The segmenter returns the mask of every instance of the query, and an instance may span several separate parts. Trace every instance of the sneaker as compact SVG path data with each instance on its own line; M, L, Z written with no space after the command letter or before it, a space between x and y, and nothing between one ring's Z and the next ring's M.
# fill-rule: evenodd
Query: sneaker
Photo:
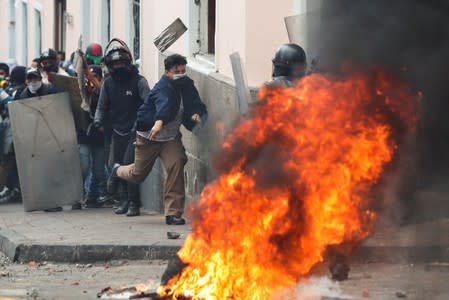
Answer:
M5 196L8 195L11 191L7 188L9 187L4 186L3 190L0 192L0 198Z
M113 207L113 206L115 203L113 197L112 197L108 195L105 195L98 197L99 198L95 201L98 203L103 207Z
M103 204L98 202L96 198L87 198L85 202L85 207L88 208L99 208L103 206Z
M126 214L128 212L129 206L129 202L127 199L126 201L122 201L121 203L114 211L115 214Z
M166 216L166 224L169 225L183 225L187 222L183 218L179 216L172 215L170 216Z
M12 191L8 190L6 190L0 197L0 203L8 203L12 193Z
M16 188L12 190L7 190L4 195L0 197L0 203L6 203L21 202L22 200L21 195L21 191L17 188Z
M120 164L116 163L113 167L110 175L107 180L107 190L108 194L112 195L116 193L117 191L119 181L119 177L117 175L117 170L120 166Z
M129 206L128 210L126 214L127 217L139 216L140 215L140 211L139 206L137 203L131 202Z

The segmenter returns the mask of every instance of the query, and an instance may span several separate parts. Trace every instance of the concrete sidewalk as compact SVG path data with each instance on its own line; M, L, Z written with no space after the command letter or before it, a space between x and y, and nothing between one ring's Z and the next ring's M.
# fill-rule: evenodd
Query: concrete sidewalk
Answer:
M142 216L136 217L128 217L114 214L111 208L77 210L73 211L68 208L61 212L40 212L25 213L21 204L2 204L0 208L0 250L15 261L26 262L31 260L40 261L69 262L91 262L121 259L131 259L135 260L146 259L168 259L174 255L183 243L190 230L188 225L177 226L173 225L166 225L164 216L159 214L144 212ZM174 231L181 234L180 239L172 240L167 238L167 231Z
M182 226L166 225L163 215L145 212L139 217L127 217L123 215L114 215L110 208L81 210L76 211L66 210L62 212L50 213L39 212L25 213L21 204L2 204L0 208L0 250L15 261L26 262L31 260L76 263L84 263L122 259L131 260L144 260L167 259L174 256L183 243L190 230L189 224ZM377 230L373 236L364 243L357 253L355 260L365 262L390 262L394 263L403 262L449 262L449 219L443 219L436 221L401 227ZM181 234L180 239L172 240L167 238L167 231L174 231Z

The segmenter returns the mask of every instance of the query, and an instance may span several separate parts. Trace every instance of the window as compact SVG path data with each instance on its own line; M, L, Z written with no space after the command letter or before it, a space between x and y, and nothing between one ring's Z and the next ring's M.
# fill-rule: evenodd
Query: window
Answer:
M215 53L215 37L216 17L216 0L208 0L208 15L207 20L208 20L207 24L208 28L208 46L207 44L208 53L212 53L211 54Z
M21 36L22 40L21 45L22 46L21 51L21 56L20 60L22 65L28 65L28 10L28 5L26 2L22 2L21 12L22 24L22 32Z
M37 9L34 10L35 14L34 18L35 22L35 27L34 25L35 31L35 57L39 57L42 50L42 32L41 15L41 11Z
M83 45L87 45L91 43L90 30L91 32L91 1L89 0L82 0L81 3L80 8L82 15L81 29Z
M192 54L215 54L215 38L216 16L216 0L195 0L190 7L190 14L192 17L190 20L190 24L191 32L190 43L192 43Z
M55 47L57 51L65 51L65 42L67 14L66 11L66 0L56 0L55 7Z
M107 41L109 42L111 39L111 0L107 0L107 12L108 16L107 23Z
M110 40L110 28L111 4L111 0L102 0L101 2L100 23L101 28L100 35L100 42L103 47L103 49Z
M8 30L9 36L9 57L12 57L11 58L16 56L16 34L17 36L16 29L15 6L15 0L9 0L9 16L8 14L9 24Z
M133 37L132 42L132 48L134 60L136 60L140 59L140 0L133 0L132 10L132 14L133 18L132 19L133 23L132 36Z

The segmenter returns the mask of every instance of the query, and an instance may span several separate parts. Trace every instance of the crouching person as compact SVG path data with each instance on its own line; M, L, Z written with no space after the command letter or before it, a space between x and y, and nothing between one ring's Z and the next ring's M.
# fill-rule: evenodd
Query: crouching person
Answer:
M192 130L207 113L206 107L202 102L192 80L186 76L186 58L177 54L165 58L165 73L157 83L138 111L136 126L137 132L135 150L135 159L133 164L122 166L115 164L107 183L108 192L112 193L116 190L120 178L135 183L143 182L152 169L156 158L160 158L167 174L164 195L164 201L166 224L171 225L182 225L186 223L182 216L185 202L184 169L187 159L181 139L180 127L182 123L188 130Z

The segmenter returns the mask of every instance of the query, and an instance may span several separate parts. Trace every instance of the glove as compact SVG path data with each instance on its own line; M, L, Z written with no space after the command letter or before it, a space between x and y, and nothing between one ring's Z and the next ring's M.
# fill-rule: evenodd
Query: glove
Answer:
M89 127L87 131L89 131L90 128L91 133L89 134L87 133L88 137L89 136L95 132L101 134L105 131L104 130L101 124L102 123L97 122L93 122L95 123L92 123Z

